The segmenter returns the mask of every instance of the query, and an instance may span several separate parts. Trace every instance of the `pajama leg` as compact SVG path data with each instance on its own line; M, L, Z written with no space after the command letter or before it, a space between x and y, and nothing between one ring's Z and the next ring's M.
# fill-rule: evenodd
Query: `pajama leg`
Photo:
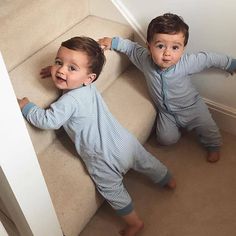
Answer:
M181 136L181 134L177 125L175 119L171 114L160 112L157 119L156 129L157 141L162 145L169 145L173 144L177 142Z
M130 214L134 209L133 207L132 200L129 194L123 184L123 182L118 183L118 182L115 183L109 186L99 185L98 184L97 189L100 193L111 206L116 212L118 215L123 216Z
M101 160L97 160L97 163L98 162L96 167L92 169L90 167L90 175L95 183L98 191L118 214L122 216L126 215L132 212L133 210L132 200L129 194L123 184L123 178L122 174L117 171L113 169L106 163ZM96 168L97 167L99 167L99 170Z
M204 147L210 151L218 151L221 145L221 136L219 130L208 109L206 105L203 101L200 100L196 105L198 106L196 107L195 108L197 113L197 117L193 120L192 124L187 128L192 129L194 129L199 138L200 141Z
M154 183L158 183L159 185L163 186L168 183L171 177L171 176L166 166L163 164L156 158L147 151L145 149L138 141L136 144L136 150L134 158L133 168L134 170L143 174L150 178Z

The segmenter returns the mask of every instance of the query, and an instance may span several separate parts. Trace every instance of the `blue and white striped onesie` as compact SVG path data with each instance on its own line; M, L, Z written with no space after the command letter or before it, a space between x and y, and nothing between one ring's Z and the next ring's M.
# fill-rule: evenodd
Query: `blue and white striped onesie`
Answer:
M178 63L165 70L160 70L158 66L154 63L147 49L127 39L123 39L120 37L114 37L112 40L112 49L123 53L127 55L134 65L144 73L150 94L159 112L157 123L156 132L158 141L162 144L167 145L177 142L180 137L179 127L183 127L189 130L195 130L202 144L210 151L218 150L221 145L221 137L217 126L211 116L206 105L194 87L189 77L192 74L200 72L207 68L214 67L222 69L232 73L236 68L236 59L233 59L225 55L213 53L202 52L195 54L186 54L182 56Z
M44 129L59 129L62 125L69 136L75 144L78 153L84 162L91 177L95 183L98 190L102 195L117 212L120 215L125 215L129 213L133 210L132 201L130 196L122 183L123 175L131 168L146 175L154 182L163 186L169 181L171 177L169 172L165 166L148 152L143 147L133 135L129 133L126 129L122 127L109 111L95 85L92 84L65 92L60 98L47 109L42 109L30 102L23 108L22 113L30 123L39 128Z

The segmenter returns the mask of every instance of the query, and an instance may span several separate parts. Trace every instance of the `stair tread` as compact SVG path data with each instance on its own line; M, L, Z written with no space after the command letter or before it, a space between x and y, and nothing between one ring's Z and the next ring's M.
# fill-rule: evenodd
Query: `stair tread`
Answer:
M71 7L78 5L78 0L71 0L67 4L62 0L57 0L46 1L40 0L36 1L22 0L12 0L1 2L0 15L1 24L0 25L0 32L1 36L0 39L1 51L8 70L11 70L23 61L63 33L77 23L84 19L89 13L89 7L86 0L80 0L79 7Z
M114 83L101 94L113 115L117 118L119 122L138 138L141 143L144 143L147 139L149 135L155 120L156 115L156 111L152 102L150 96L148 92L147 87L144 76L137 68L131 65Z

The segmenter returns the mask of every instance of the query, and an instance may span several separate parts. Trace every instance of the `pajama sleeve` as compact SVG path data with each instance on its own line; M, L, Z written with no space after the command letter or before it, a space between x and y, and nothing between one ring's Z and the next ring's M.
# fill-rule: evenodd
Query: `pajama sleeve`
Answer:
M218 68L229 72L235 69L236 65L235 60L228 56L223 54L208 52L198 52L200 53L192 54L186 54L181 58L180 63L183 69L184 68L188 73L186 74L192 74L197 73L209 68Z
M30 102L23 108L22 112L24 116L27 120L30 123L34 126L41 129L58 129L70 118L73 113L75 109L75 105L74 107L75 102L73 99L73 97L64 95L63 97L59 98L56 102L52 103L48 109L43 109L39 107L35 104Z
M147 62L150 58L150 56L147 49L141 46L137 43L133 42L132 41L128 39L124 39L120 37L114 37L112 40L112 42L111 49L126 54L134 65L139 69L142 71Z

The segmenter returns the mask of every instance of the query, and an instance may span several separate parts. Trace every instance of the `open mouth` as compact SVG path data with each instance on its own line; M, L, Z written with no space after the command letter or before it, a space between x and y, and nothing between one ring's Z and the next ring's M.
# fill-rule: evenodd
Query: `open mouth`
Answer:
M66 82L66 79L63 78L59 76L56 76L56 77L58 81L62 81Z

